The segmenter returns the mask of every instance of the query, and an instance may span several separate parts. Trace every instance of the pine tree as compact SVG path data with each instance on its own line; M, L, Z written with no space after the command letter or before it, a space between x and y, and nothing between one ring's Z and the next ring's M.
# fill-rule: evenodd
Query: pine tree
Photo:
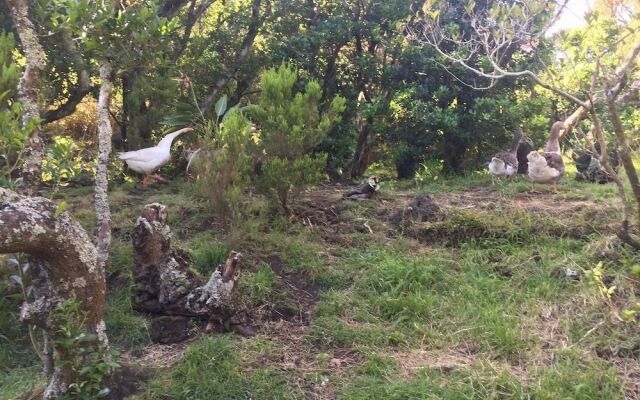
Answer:
M259 168L254 178L257 189L276 202L283 212L288 212L290 197L298 192L305 186L322 180L327 154L311 155L312 151L326 136L333 125L338 122L345 107L345 99L337 95L331 102L326 112L320 112L320 103L322 92L320 85L314 81L307 82L304 92L294 93L294 87L297 81L297 73L284 64L277 68L270 69L263 73L261 80L261 93L259 104L250 107L251 118L258 125L260 133L260 142L257 156Z

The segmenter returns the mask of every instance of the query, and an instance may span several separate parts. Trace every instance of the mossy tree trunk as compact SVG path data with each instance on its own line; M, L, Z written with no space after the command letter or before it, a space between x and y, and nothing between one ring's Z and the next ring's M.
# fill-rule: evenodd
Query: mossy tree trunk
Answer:
M31 303L23 303L20 317L22 322L35 325L46 331L54 342L61 337L60 322L54 316L55 307L71 299L76 299L86 314L85 328L96 335L101 346L107 347L108 343L104 318L106 285L102 267L98 264L96 249L84 229L66 212L59 212L57 205L48 199L37 197L26 197L9 190L0 188L0 253L26 253L44 269L48 277L49 291ZM44 400L60 398L77 377L71 366L79 363L69 352L56 349L54 371L44 395Z
M111 152L112 127L110 121L110 103L112 91L112 67L110 61L104 60L100 67L101 86L99 96L97 110L98 132L98 145L99 153L96 169L95 192L95 205L97 220L96 240L97 246L97 261L101 269L105 269L111 238L111 217L107 194L108 188L108 173L109 159Z
M45 53L39 41L35 27L29 17L29 0L7 0L7 4L11 14L22 48L26 61L24 72L18 86L18 97L23 106L23 125L28 126L34 121L40 121L40 115L38 101L38 97L40 78L45 65ZM24 193L28 195L36 195L41 182L41 167L44 150L44 144L41 138L41 129L39 123L32 131L25 148L25 159L23 167L23 181Z

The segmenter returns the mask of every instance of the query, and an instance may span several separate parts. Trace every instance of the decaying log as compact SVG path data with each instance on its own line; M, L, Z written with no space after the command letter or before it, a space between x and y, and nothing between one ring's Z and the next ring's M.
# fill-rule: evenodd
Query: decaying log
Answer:
M373 176L362 181L357 187L345 194L345 197L355 200L363 200L370 199L379 189L379 181L377 177Z
M134 253L134 266L133 274L135 286L133 297L134 310L155 314L190 316L223 321L233 314L234 305L230 297L237 284L240 272L241 254L233 251L224 266L213 273L206 284L189 268L187 257L178 250L172 250L170 245L171 233L167 220L168 216L167 209L163 204L153 203L145 206L135 225L132 237Z
M53 340L60 337L60 329L53 313L56 306L72 298L77 299L86 313L86 329L96 335L101 345L106 347L108 343L104 318L106 288L103 269L97 263L96 250L85 230L66 212L59 212L56 204L49 200L41 197L25 197L6 189L0 188L0 253L26 253L46 271L50 290L31 303L23 304L20 317L22 322L33 324L47 331ZM43 399L59 398L75 380L76 376L71 366L77 364L70 354L64 351L56 351L54 371Z

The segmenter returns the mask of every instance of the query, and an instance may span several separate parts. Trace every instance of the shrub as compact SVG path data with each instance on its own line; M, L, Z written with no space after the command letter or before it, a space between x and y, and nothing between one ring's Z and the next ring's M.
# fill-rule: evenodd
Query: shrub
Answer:
M17 182L14 181L21 165L24 146L29 134L37 125L39 121L30 121L27 127L23 127L21 119L23 114L21 104L13 99L19 77L18 69L12 58L12 53L15 44L12 33L6 34L0 31L0 186L11 186Z
M239 109L235 108L230 110L217 129L213 123L205 129L206 135L201 153L194 165L198 178L200 192L210 201L215 211L224 216L237 219L239 215L239 205L244 188L246 187L250 157L246 151L251 139L251 126Z
M277 204L283 212L288 212L290 197L307 185L321 180L326 162L326 155L310 156L311 151L324 139L331 128L340 118L340 114L345 110L345 99L338 96L332 100L326 112L320 112L320 102L322 95L321 86L315 80L307 83L304 92L294 93L294 87L297 81L297 73L285 65L276 68L267 70L261 77L261 96L258 104L250 107L252 118L260 128L260 141L256 158L257 167L254 179L256 188Z

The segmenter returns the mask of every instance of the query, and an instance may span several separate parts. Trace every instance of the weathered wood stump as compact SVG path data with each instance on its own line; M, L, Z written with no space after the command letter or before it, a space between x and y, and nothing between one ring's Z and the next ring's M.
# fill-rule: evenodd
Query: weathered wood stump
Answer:
M363 200L370 199L379 189L379 182L377 177L373 176L362 181L357 187L350 191L345 194L345 198L346 197L353 200Z
M189 267L188 258L184 253L170 247L171 231L167 223L168 215L166 207L162 204L154 203L145 206L135 225L132 237L134 253L133 277L135 285L133 296L133 307L137 311L163 315L199 317L219 322L227 327L226 321L236 313L232 299L232 295L240 274L241 254L233 251L224 265L213 273L205 284ZM163 342L168 342L167 338L161 335ZM159 322L151 326L162 326ZM152 337L158 336L152 333Z

